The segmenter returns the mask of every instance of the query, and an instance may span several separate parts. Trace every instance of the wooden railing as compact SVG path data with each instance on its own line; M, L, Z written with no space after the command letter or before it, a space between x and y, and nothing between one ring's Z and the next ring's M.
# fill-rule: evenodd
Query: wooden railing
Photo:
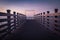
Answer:
M50 11L46 11L48 12L46 14L45 12L34 15L36 21L42 25L46 27L44 28L46 28L56 34L60 35L60 12L58 12L58 9L54 9L54 13L50 13Z
M7 13L4 13L0 12L0 39L4 38L6 36L16 29L16 28L21 26L25 21L26 20L26 16L22 14L17 13L16 15L16 12L12 12L15 14L11 14L9 9L8 11L7 9Z

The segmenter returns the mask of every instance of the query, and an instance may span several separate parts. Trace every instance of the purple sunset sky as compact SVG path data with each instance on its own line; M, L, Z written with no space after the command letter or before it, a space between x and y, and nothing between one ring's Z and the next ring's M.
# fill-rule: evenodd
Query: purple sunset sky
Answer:
M37 15L38 12L39 13L49 11L53 12L55 8L56 8L60 9L60 4L59 6L60 0L0 0L0 11L1 11L5 12L7 9L11 9L13 13L13 11L14 11L25 14L25 10L35 10ZM29 16L30 15L34 15L33 12L30 14L29 12Z

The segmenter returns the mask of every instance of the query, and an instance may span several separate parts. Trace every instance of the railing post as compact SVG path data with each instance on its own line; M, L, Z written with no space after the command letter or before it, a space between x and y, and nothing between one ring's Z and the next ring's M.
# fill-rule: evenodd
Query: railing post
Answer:
M42 13L45 14L45 12Z
M41 24L42 22L42 12L41 14Z
M17 13L17 26L19 26L19 13Z
M10 20L11 20L10 17L10 11L12 11L8 9L7 12L8 15L7 16L8 28L8 33L12 32L11 31L11 28L10 23L11 25Z
M56 13L58 13L58 9L56 7L55 12Z
M19 27L21 24L21 18L19 13Z
M51 11L47 11L47 14L51 13L49 12Z
M42 17L42 12L41 15Z
M14 29L16 29L16 12L12 12L14 13Z

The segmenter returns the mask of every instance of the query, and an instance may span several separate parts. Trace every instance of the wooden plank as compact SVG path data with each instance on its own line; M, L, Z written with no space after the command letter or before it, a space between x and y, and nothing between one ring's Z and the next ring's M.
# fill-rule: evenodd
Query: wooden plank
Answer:
M0 25L0 29L1 28L5 26L7 26L7 24L2 24L4 25Z
M15 26L13 25L15 24L11 25L11 27Z
M14 29L14 26L12 26L11 29Z
M10 22L10 24L11 24L15 22Z
M0 16L14 16L13 14L9 14L0 12ZM16 16L18 15L14 15Z
M7 16L7 14L5 13L0 12L0 16Z
M0 32L0 33L7 32L8 28L5 29L1 31Z
M10 20L14 20L14 18L10 18Z
M4 22L8 20L6 19L0 19L0 22Z

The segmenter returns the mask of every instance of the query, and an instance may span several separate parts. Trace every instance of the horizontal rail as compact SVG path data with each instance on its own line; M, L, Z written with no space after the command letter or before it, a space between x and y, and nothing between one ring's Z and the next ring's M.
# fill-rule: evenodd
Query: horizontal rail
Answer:
M0 29L1 28L8 25L9 24L2 24L4 25L0 25Z
M0 16L16 16L18 15L10 14L4 13L0 13Z
M0 22L4 22L8 20L6 19L0 19Z
M0 37L2 37L2 39L7 35L17 28L17 27L23 23L26 18L26 16L22 14L17 13L19 14L16 15L14 11L14 14L11 14L9 9L8 11L7 9L7 13L4 13L0 12L0 24L1 22L0 27ZM5 19L5 17L6 17L6 18ZM12 22L12 20L13 20L13 21Z
M5 13L1 13L0 11L0 16L6 16L8 14Z
M0 32L0 33L7 32L8 28L7 26L7 28L1 31Z

